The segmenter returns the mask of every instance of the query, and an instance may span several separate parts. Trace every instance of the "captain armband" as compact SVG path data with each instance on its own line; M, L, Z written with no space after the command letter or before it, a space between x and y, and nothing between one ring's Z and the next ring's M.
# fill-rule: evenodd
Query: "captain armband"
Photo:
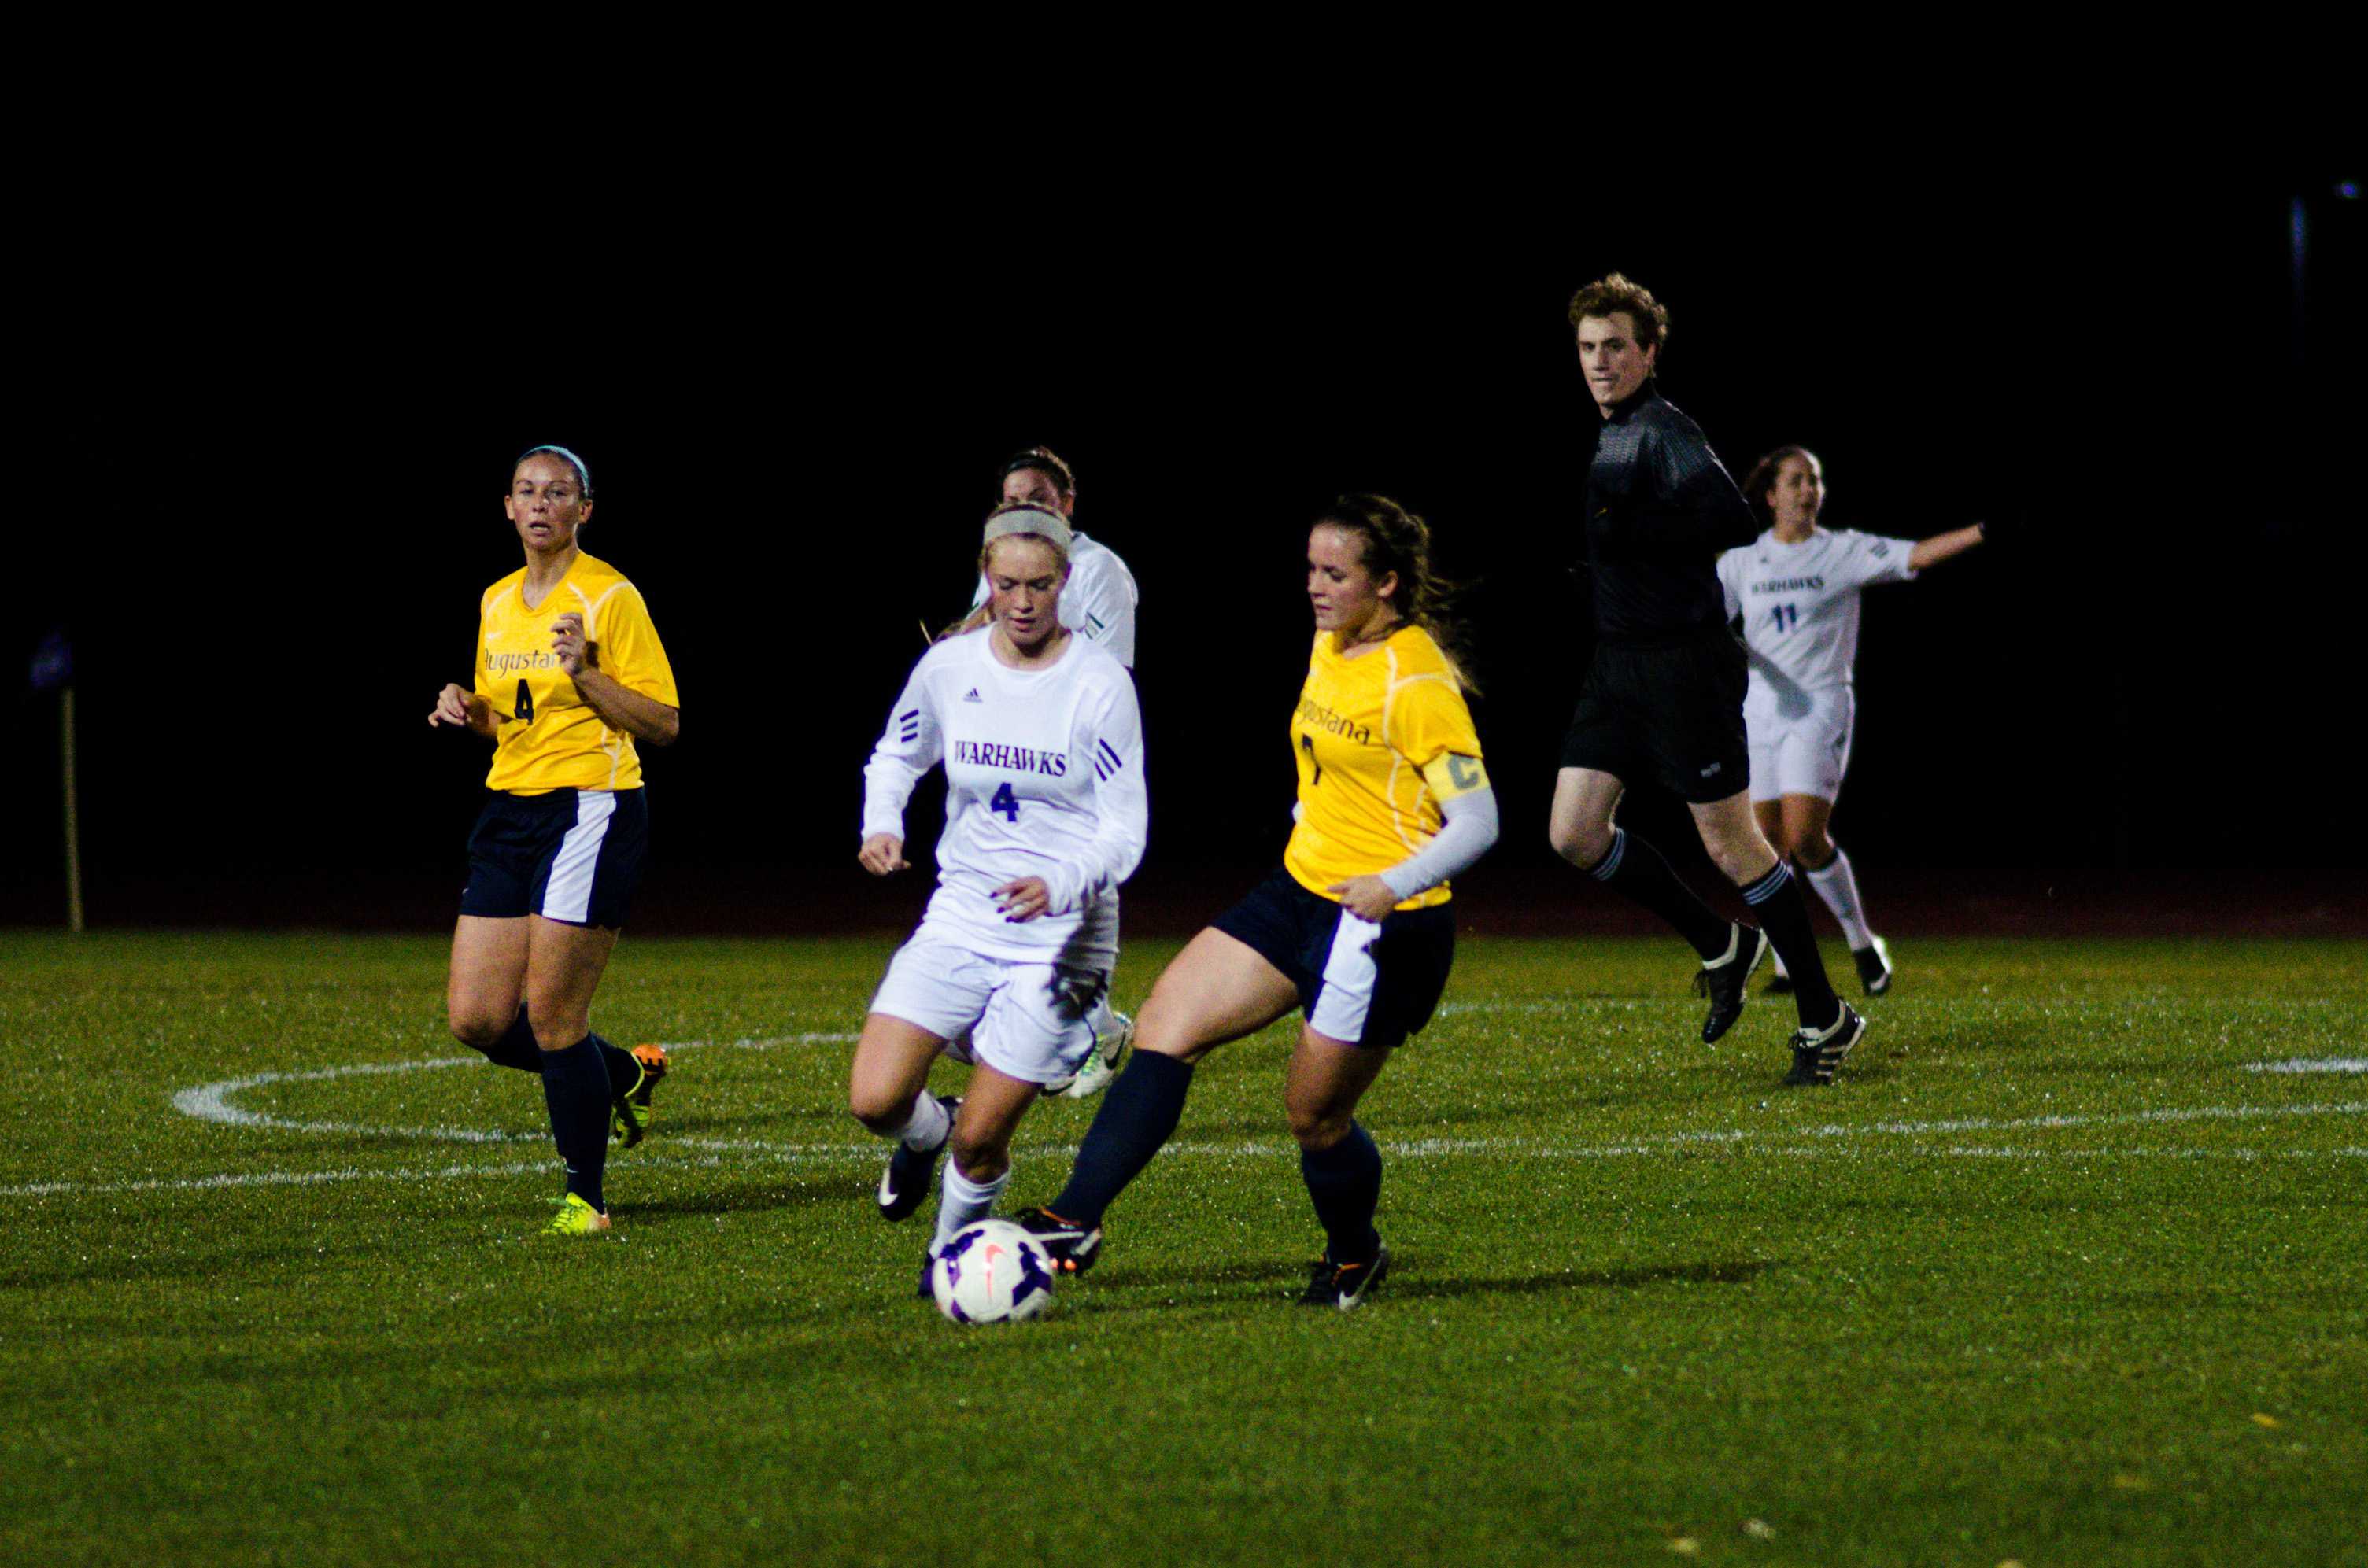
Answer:
M1482 758L1449 752L1441 754L1421 768L1422 777L1434 797L1445 801L1490 787Z

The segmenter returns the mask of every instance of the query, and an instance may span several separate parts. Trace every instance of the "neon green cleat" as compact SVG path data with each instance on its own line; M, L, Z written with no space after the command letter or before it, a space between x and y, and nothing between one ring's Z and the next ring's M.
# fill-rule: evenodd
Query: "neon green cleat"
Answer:
M666 1076L670 1065L666 1051L661 1044L643 1044L633 1047L631 1052L640 1070L633 1086L613 1098L611 1137L628 1150L643 1140L655 1118L651 1090Z
M569 1191L561 1199L557 1211L542 1230L541 1234L562 1236L588 1236L608 1233L611 1229L611 1221L608 1215L594 1208L577 1194Z

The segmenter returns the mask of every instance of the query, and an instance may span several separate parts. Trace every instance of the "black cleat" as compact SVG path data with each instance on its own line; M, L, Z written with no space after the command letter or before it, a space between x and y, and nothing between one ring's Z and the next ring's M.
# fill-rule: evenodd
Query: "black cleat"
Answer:
M1763 930L1739 923L1734 924L1727 955L1717 962L1704 964L1695 981L1696 993L1708 998L1710 1006L1701 1032L1704 1044L1716 1042L1734 1025L1744 1007L1748 977L1770 951L1770 944Z
M1772 974L1770 980L1762 987L1761 995L1784 995L1793 994L1795 987L1790 976L1780 971Z
M938 1158L945 1146L944 1142L926 1150L915 1150L899 1142L893 1147L875 1198L882 1220L892 1222L901 1221L915 1212L928 1196L934 1182ZM951 1116L961 1103L959 1097L939 1095L937 1098Z
M934 1301L935 1298L933 1275L936 1259L934 1252L925 1252L921 1266L916 1294L919 1299Z
M1082 1275L1093 1267L1101 1250L1103 1233L1099 1225L1087 1227L1062 1219L1048 1209L1037 1206L1012 1216L1015 1221L1044 1247L1058 1275Z
M1873 937L1868 947L1852 950L1852 958L1866 995L1876 996L1885 994L1892 985L1893 971L1888 957L1887 943L1879 937Z
M1835 1070L1866 1033L1866 1020L1845 1004L1835 1022L1823 1031L1812 1031L1804 1026L1793 1037L1793 1063L1784 1081L1789 1085L1828 1085L1834 1081Z
M1369 1264L1334 1265L1327 1254L1312 1266L1310 1282L1299 1303L1307 1306L1330 1306L1345 1312L1357 1308L1388 1272L1391 1257L1384 1245Z

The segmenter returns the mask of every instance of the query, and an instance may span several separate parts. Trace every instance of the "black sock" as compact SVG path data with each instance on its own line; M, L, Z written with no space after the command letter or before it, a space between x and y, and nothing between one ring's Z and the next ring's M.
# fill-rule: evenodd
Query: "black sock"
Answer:
M1768 874L1741 889L1744 899L1752 907L1794 986L1799 1018L1803 1026L1822 1030L1839 1016L1839 999L1832 989L1821 960L1798 881L1781 860Z
M1327 1237L1326 1257L1335 1264L1370 1264L1378 1254L1381 1241L1372 1224L1381 1187L1383 1164L1376 1145L1360 1124L1352 1122L1348 1135L1329 1148L1319 1152L1301 1150L1302 1176Z
M541 1074L543 1069L542 1053L536 1045L525 1006L521 1005L513 1022L501 1039L491 1046L473 1046L497 1065Z
M609 1138L611 1098L609 1078L594 1037L588 1036L564 1050L546 1052L542 1078L555 1145L567 1168L566 1188L605 1213L602 1182Z
M1110 1203L1131 1183L1174 1132L1190 1086L1193 1066L1180 1060L1138 1050L1108 1090L1082 1142L1066 1186L1048 1208L1063 1220L1087 1226L1098 1225Z
M1615 830L1611 849L1587 874L1662 917L1707 960L1720 958L1729 945L1733 924L1718 915L1676 877L1662 856L1648 842L1623 830Z
M599 1051L609 1085L612 1098L620 1097L631 1092L638 1085L643 1070L631 1051L618 1047L595 1033L588 1037Z

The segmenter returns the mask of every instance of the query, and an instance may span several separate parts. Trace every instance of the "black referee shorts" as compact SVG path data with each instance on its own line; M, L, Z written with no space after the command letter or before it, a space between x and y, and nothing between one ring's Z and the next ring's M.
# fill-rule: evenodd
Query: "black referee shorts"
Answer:
M1427 1025L1443 993L1453 958L1453 917L1449 904L1391 913L1378 926L1354 915L1332 900L1304 889L1286 869L1279 869L1211 925L1251 948L1294 983L1309 1027L1330 1038L1369 1049L1393 1050Z
M461 915L516 919L532 914L566 925L621 928L641 875L649 831L645 791L638 788L620 791L562 789L533 796L491 791L469 840L469 879L460 902Z
M1607 643L1598 645L1564 744L1561 766L1604 772L1631 784L1649 778L1691 804L1725 799L1749 787L1749 754L1742 708L1748 683L1748 655L1734 636L1723 629L1678 645L1638 648Z

